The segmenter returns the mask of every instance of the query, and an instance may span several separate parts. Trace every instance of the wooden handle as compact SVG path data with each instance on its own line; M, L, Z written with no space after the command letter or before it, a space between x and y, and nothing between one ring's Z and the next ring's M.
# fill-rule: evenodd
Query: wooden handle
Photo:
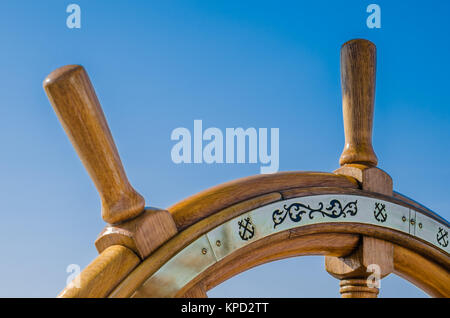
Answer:
M378 161L372 146L372 133L374 106L375 85L376 71L376 48L374 44L367 40L357 39L345 43L341 49L341 75L343 102L343 110L345 137L345 145L344 150L340 158L340 165L355 163L364 164L368 166L376 166Z
M51 73L44 81L43 85L49 99L58 117L78 154L98 189L102 202L102 218L109 223L116 224L137 216L144 210L145 202L142 196L136 192L130 184L124 170L116 147L104 115L92 85L86 72L82 66L76 65L69 65L60 68Z

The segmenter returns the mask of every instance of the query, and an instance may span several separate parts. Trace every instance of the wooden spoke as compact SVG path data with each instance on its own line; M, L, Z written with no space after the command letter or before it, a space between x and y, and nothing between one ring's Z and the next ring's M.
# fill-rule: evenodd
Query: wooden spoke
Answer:
M434 297L450 297L450 269L449 222L413 200L393 191L393 182L389 174L377 167L378 162L372 144L376 67L376 46L369 41L360 39L347 42L341 47L341 70L345 145L340 160L341 167L332 173L296 171L254 176L228 182L200 192L165 209L145 208L145 201L129 183L103 112L87 73L81 66L71 65L60 68L50 74L44 82L44 88L57 115L98 190L102 203L102 217L108 223L95 242L99 255L79 276L60 293L59 297L207 297L207 291L228 279L255 266L284 258L307 255L325 255L325 270L340 281L340 294L345 298L375 298L379 292L378 284L369 283L374 265L380 279L392 273L400 275Z
M135 191L129 183L107 123L94 89L84 68L77 65L70 65L58 69L51 73L44 81L44 88L55 111L73 145L99 191L102 201L102 215L104 220L109 223L119 223L139 215L144 209L145 202L142 196Z

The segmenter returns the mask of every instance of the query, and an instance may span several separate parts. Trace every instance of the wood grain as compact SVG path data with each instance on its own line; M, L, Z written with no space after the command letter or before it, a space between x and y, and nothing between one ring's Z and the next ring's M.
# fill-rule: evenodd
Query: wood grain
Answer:
M347 279L341 280L339 284L340 288L340 291L342 298L377 298L379 291L379 289L375 287L368 287L366 279L353 278L351 279Z
M301 187L319 187L324 186L346 188L358 188L358 183L352 177L340 176L331 173L311 172L282 172L268 175L259 175L240 179L225 183L211 188L194 195L168 208L168 210L173 216L175 222L179 230L181 230L198 221L213 214L218 211L241 201L267 193Z
M206 298L208 297L205 289L203 285L201 284L197 284L191 288L181 296L179 297L184 298Z
M280 199L281 195L276 193L264 195L265 198L258 197L225 209L198 222L177 235L158 249L129 275L108 297L129 297L154 273L165 263L178 252L201 235L232 218L247 211ZM286 243L291 239L296 237L308 235L333 233L338 234L363 235L368 236L395 243L404 247L412 250L446 268L450 268L449 256L426 243L414 238L409 235L389 229L376 226L357 223L333 224L317 224L291 229L289 233L283 232L283 239ZM302 189L302 188L286 190L286 195L290 194L296 196L302 193L306 195L309 193L324 194L328 192L335 193L337 188L325 188ZM360 195L367 194L367 192L354 189L345 189L344 191L355 191ZM368 194L385 199L389 197L380 194L372 193ZM278 252L283 253L283 248L280 244ZM266 241L269 246L273 241ZM192 286L188 286L188 289L196 284L194 281ZM397 203L398 200L390 199ZM401 202L406 206L408 206L405 202Z
M340 165L355 163L359 163L371 166L376 166L378 161L372 146L372 133L374 106L376 69L376 46L368 40L357 39L346 42L341 49L341 77L343 104L343 110L345 137L345 145L344 150L340 158Z
M315 234L291 237L289 231L284 231L243 247L212 266L194 280L192 283L197 285L200 281L205 286L206 290L210 290L224 281L236 275L249 269L269 262L297 256L308 255L330 255L341 256L349 253L356 248L359 238L357 235L342 234L331 233Z
M225 209L211 216L196 223L177 235L152 254L152 256L144 260L145 266L139 266L111 293L110 297L121 298L130 297L139 286L143 284L148 277L155 272L174 255L193 241L213 228L223 223L236 216L256 208L276 201L281 199L280 193L270 193L265 195L241 202Z
M134 251L142 259L144 259L165 242L177 233L177 228L170 213L165 210L150 208L146 208L145 211L135 218L118 225L107 225L99 235L95 242L95 246L100 253L111 245L122 245L127 247Z
M297 235L295 234L298 230L300 236L315 233L330 233L328 232L355 234L372 237L402 246L417 253L450 270L450 255L423 241L408 234L400 232L387 228L377 226L358 223L351 223L339 224L335 223L333 224L316 224L292 230L292 235Z
M276 201L297 196L331 193L357 193L361 195L381 197L392 202L402 200L402 205L417 208L417 204L405 197L393 193L392 178L376 166L378 162L372 144L376 67L376 48L370 41L357 39L345 43L341 50L341 72L345 137L345 147L340 159L341 168L333 173L307 172L287 172L249 177L225 183L196 194L172 206L167 211L159 210L152 215L144 212L144 200L129 183L100 104L84 67L76 65L65 66L51 73L44 82L44 88L59 119L99 191L102 201L102 216L109 224L96 242L100 254L79 276L81 287L69 284L58 297L102 297L157 296L159 285L145 287L146 280L182 249L209 230L245 212ZM343 297L377 297L378 289L366 285L367 266L371 264L381 265L382 277L394 272L415 284L433 296L450 297L449 255L418 239L391 229L358 223L330 224L323 223L291 229L265 237L231 253L198 275L173 296L182 297L206 297L206 291L227 279L255 266L276 260L299 255L326 255L326 269L340 280L340 290ZM137 254L144 260L141 264Z
M393 182L391 177L384 171L376 167L370 167L365 165L359 164L346 164L334 171L334 173L351 177L356 179L361 185L361 189L367 191L380 193L387 196L391 197L393 194Z
M418 253L395 244L394 249L394 273L404 278L434 297L450 297L450 270L447 263L447 268L441 266L433 261L433 260L423 256Z
M44 81L43 86L56 113L69 138L90 175L100 195L102 202L102 216L107 223L116 224L137 216L144 210L145 202L142 196L136 192L130 184L124 170L105 117L93 87L86 72L82 66L76 65L69 65L60 68L51 73Z
M341 281L340 286L340 292L343 298L372 298L376 297L378 293L378 288L367 285L367 278L373 273L369 266L376 264L379 268L380 279L388 275L394 271L394 248L392 243L372 237L363 236L358 247L349 255L341 257L325 256L325 267L328 273Z
M79 280L80 284L79 289L75 284L70 284L57 296L61 298L99 298L106 297L112 290L119 283L138 265L140 261L137 255L127 248L119 245L114 245L105 250L91 263L80 273Z

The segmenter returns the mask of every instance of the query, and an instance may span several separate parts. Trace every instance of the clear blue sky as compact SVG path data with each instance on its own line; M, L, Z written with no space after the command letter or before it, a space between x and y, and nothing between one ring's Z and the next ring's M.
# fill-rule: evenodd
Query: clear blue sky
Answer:
M353 38L367 38L378 46L378 63L376 103L374 126L374 147L379 159L379 166L393 177L395 189L417 200L449 219L450 139L450 63L449 22L450 2L446 1L219 1L86 1L31 1L5 0L0 2L0 33L2 46L0 52L0 202L2 254L0 264L0 296L54 297L65 285L68 265L74 263L85 267L97 254L93 242L104 225L100 215L100 202L94 186L63 131L42 89L42 80L55 68L68 64L82 64L88 70L104 110L130 180L151 206L165 207L201 190L226 181L259 173L259 164L223 165L175 165L170 158L172 130L178 127L193 129L193 119L202 119L204 127L263 127L280 129L280 171L297 170L332 171L337 168L344 141L341 108L339 49L342 43ZM291 259L261 266L227 282L209 292L210 296L267 296L338 297L338 283L324 271L323 257ZM389 277L382 282L382 297L425 296L422 292L400 278ZM73 31L66 27L66 6L71 3L80 4L82 11L82 29ZM381 6L382 29L368 29L366 8L372 2Z

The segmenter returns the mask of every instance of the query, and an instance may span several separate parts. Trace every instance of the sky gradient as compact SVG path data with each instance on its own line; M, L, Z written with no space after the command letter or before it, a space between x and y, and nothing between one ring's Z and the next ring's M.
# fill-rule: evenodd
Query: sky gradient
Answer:
M68 264L79 264L83 268L97 256L93 241L103 227L98 194L56 117L42 88L42 81L54 69L67 64L82 64L89 74L103 108L130 181L146 199L147 205L164 208L199 191L227 181L259 173L260 164L173 164L170 154L174 142L169 138L174 128L183 127L193 130L194 119L202 119L204 127L280 128L280 170L334 171L344 144L339 65L339 48L345 41L355 38L365 38L375 43L378 51L377 80L373 143L380 167L392 176L395 190L415 199L446 218L450 218L449 202L450 156L449 27L450 1L235 1L93 1L4 1L0 2L0 35L3 43L0 52L0 200L2 255L0 266L0 297L54 297L65 286ZM323 257L302 257L266 264L235 277L209 292L212 297L338 297L338 282L324 271ZM381 297L424 297L424 293L402 279L392 275L382 281ZM82 8L82 29L67 29L66 6L75 2ZM371 2L381 6L382 29L368 29L366 8Z

